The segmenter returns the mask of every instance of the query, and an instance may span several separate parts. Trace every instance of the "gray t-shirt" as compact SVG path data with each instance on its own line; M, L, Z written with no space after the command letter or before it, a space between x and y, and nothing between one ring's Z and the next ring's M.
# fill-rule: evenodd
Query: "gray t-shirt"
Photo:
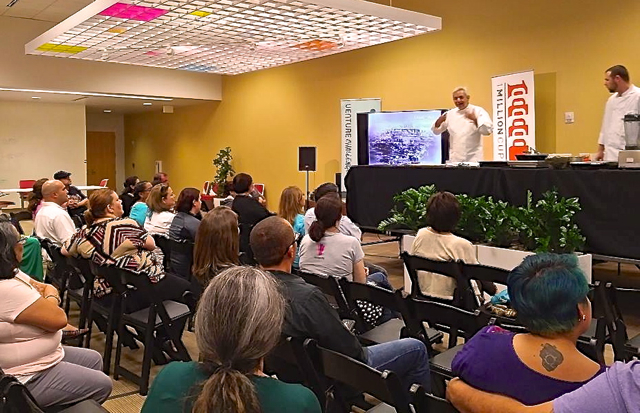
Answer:
M564 394L553 402L554 413L640 413L640 361L632 361L628 363L615 362L608 370L580 388L570 393Z
M333 233L327 232L323 238L317 243L312 240L308 234L302 239L299 250L300 262L300 269L305 272L322 275L328 275L336 277L346 277L349 281L353 281L353 265L364 259L364 253L358 239L341 233Z

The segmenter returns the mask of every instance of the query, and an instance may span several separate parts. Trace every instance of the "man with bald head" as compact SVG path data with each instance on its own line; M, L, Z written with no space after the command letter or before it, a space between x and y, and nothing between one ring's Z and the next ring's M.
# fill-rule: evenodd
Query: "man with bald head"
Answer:
M43 238L47 238L62 246L76 231L75 225L67 211L63 206L67 203L68 199L67 190L64 183L58 180L49 180L42 185L43 204L34 221L36 236Z
M428 353L425 346L421 341L411 338L402 339L363 348L358 339L345 328L335 310L329 303L323 293L316 287L305 282L301 277L291 274L291 269L296 253L296 237L290 223L279 217L273 216L264 219L254 226L250 234L250 243L255 259L263 269L268 271L280 281L283 287L282 292L288 304L283 327L283 335L304 339L313 337L320 346L342 353L381 371L386 370L394 371L404 383L407 391L413 383L422 384L426 389L430 389Z

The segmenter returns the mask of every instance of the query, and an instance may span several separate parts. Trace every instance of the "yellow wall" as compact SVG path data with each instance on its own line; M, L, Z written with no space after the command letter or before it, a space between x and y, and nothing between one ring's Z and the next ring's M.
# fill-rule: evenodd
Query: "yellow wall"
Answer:
M285 186L294 184L304 188L304 174L296 172L297 146L313 145L318 147L318 171L312 177L311 186L330 180L339 169L340 149L340 124L339 107L341 98L381 97L383 110L404 110L452 106L450 92L457 84L470 87L472 102L491 110L490 79L495 75L531 69L536 71L538 150L563 152L594 152L607 91L603 85L603 70L614 64L625 64L633 74L640 76L640 32L636 29L640 16L640 3L636 0L520 0L451 1L393 0L393 6L416 10L443 17L443 30L437 33L269 70L223 78L223 102L190 108L177 108L174 115L134 115L126 118L127 175L134 171L143 177L151 173L154 159L162 159L176 190L188 185L198 186L215 173L210 161L219 149L227 145L232 146L236 170L251 173L257 181L266 183L270 209L277 209L278 195ZM565 126L562 115L566 110L575 112L576 123Z

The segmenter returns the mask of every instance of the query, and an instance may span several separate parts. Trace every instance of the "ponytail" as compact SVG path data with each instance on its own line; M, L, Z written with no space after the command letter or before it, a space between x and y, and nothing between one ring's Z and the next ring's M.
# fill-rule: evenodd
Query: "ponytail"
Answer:
M211 413L215 412L232 413L261 413L262 411L256 390L254 385L247 375L233 368L219 367L214 370L207 380L203 384L202 389L193 406L193 413Z
M309 229L309 237L315 242L319 242L324 235L327 229L335 225L342 218L342 201L336 193L330 193L325 195L318 201L314 211L316 216L316 222L315 220Z
M315 242L319 242L324 236L326 230L327 229L323 227L322 223L316 220L311 225L309 229L309 235L311 239Z
M93 222L98 218L94 216L90 208L83 212L84 218L84 219L87 225L87 226L91 226L93 223Z

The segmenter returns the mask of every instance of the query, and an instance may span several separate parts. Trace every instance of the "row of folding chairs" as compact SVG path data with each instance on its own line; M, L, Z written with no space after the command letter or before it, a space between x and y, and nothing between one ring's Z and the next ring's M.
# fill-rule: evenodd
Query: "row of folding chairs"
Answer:
M47 239L40 239L41 244L53 261L54 267L47 280L58 288L65 311L69 314L70 302L75 302L80 310L78 328L90 328L84 339L75 344L90 348L94 322L105 332L105 342L103 358L103 372L110 375L115 334L118 336L116 347L114 376L116 380L121 375L139 385L141 395L147 394L148 389L151 365L153 358L158 362L164 362L164 353L169 354L172 359L188 361L190 357L181 339L175 332L174 325L182 325L191 315L191 311L187 305L173 301L160 301L153 292L153 285L146 276L139 275L111 266L98 266L86 259L74 257L66 257L61 254L59 246ZM131 347L137 346L134 339L144 345L144 350L141 373L133 372L120 365L125 335L129 338L126 344ZM132 313L125 312L125 302L132 288L141 291L151 306ZM98 277L105 278L114 291L107 300L95 300L93 296L94 281ZM158 331L169 332L168 342L159 342Z
M325 413L337 413L352 412L352 405L370 412L427 413L452 413L457 411L449 402L428 392L417 383L411 387L411 397L407 397L407 392L397 374L389 370L379 371L359 361L334 351L319 346L314 339L303 340L286 336L267 358L265 367L269 373L276 374L281 380L303 384L312 390L318 399ZM373 404L363 396L366 394L377 399L380 403ZM292 376L291 371L296 372L297 376Z

